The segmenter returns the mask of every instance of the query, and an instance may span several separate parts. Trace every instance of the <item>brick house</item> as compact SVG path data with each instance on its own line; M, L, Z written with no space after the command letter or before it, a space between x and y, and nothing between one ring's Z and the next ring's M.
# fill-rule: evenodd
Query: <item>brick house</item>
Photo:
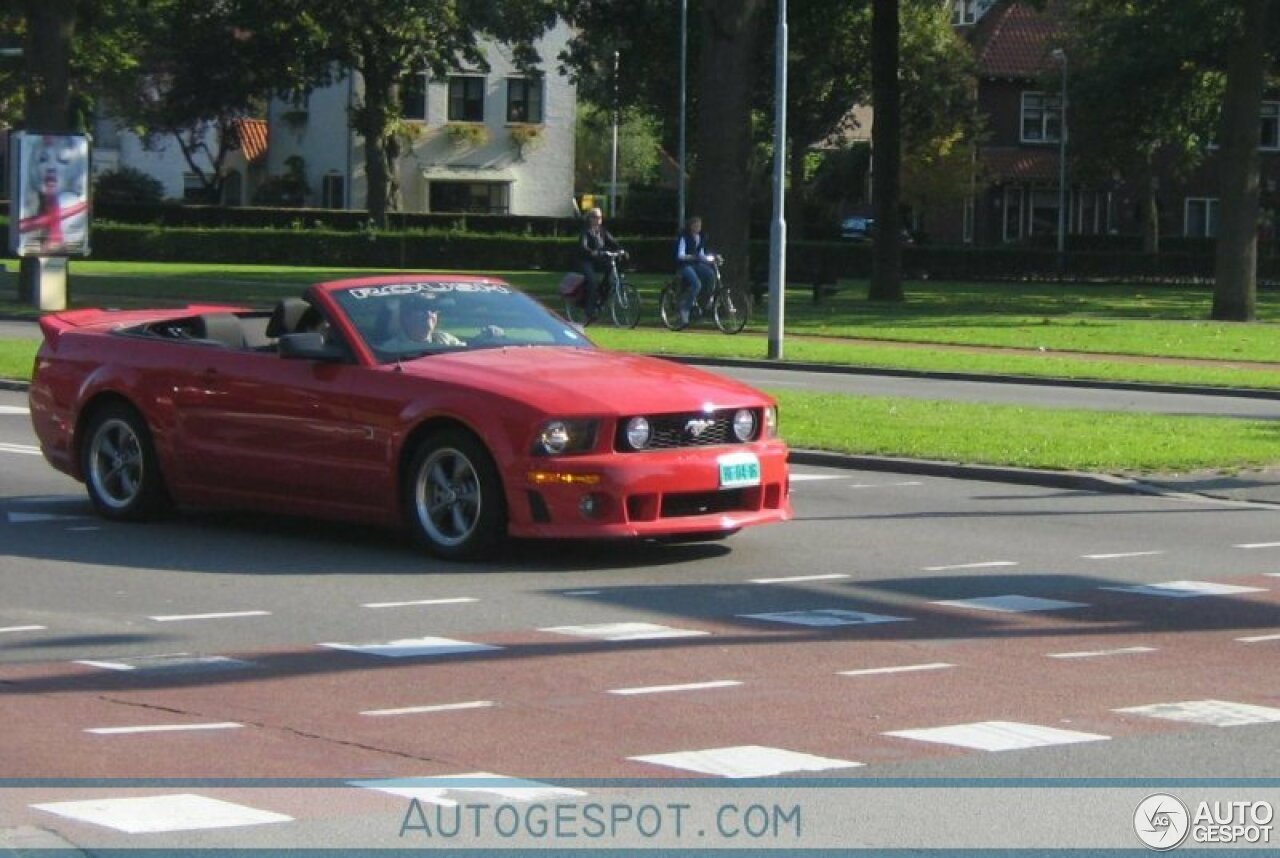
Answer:
M960 210L929 218L933 242L987 246L1020 242L1055 244L1058 234L1060 200L1066 202L1066 236L1116 235L1137 236L1140 230L1139 210L1143 196L1133 177L1117 175L1099 183L1079 180L1071 152L1071 113L1068 105L1066 147L1062 139L1063 79L1070 73L1069 58L1054 52L1055 37L1062 26L1055 10L1071 0L1059 0L1044 12L1018 0L953 0L953 23L972 44L976 60L978 105L987 122L987 138L975 148L973 193ZM1161 237L1213 238L1217 222L1217 170L1212 155L1199 168L1184 176L1157 167L1156 191ZM1267 101L1260 116L1264 210L1280 207L1280 102ZM1062 194L1063 156L1066 151L1066 192Z

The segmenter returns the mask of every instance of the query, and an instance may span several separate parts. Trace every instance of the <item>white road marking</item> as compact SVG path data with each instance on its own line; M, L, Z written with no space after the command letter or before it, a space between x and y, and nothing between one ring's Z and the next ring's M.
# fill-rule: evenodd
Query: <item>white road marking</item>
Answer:
M152 833L224 828L292 821L292 817L193 794L174 794L161 796L88 800L35 804L30 807L67 818L131 833Z
M368 781L353 781L348 783L353 786L446 807L455 807L458 802L445 796L449 792L493 794L510 801L528 802L587 795L582 791L485 772L425 777L413 777Z
M846 579L850 577L848 574L836 573L834 574L826 574L788 577L766 578L750 579L750 583L761 584L791 583L830 580Z
M27 407L17 406L4 406L0 405L0 415L25 415L29 414L29 410Z
M935 601L932 604L1004 613L1018 613L1060 610L1089 607L1089 604L1016 595L1003 595L1005 596L985 597L968 599Z
M55 521L83 520L87 517L83 515L66 515L42 513L14 512L7 512L7 519L10 524L20 524L43 523Z
M1249 549L1272 548L1280 547L1280 542L1267 542L1263 543L1253 543L1239 544L1232 546L1236 548L1249 550Z
M1254 643L1275 641L1280 639L1280 634L1270 634L1266 635L1236 638L1236 641L1244 643Z
M564 591L563 595L569 596L598 595L602 593L602 590L575 590L573 591Z
M149 617L152 621L161 622L177 622L195 620L226 619L249 617L270 616L271 612L263 610L250 610L246 611L177 615L162 615Z
M503 647L431 636L414 639L404 639L381 643L354 644L346 643L319 643L322 647L382 657L398 658L405 657L452 655L476 652L503 650Z
M822 627L873 624L890 622L911 621L911 618L900 617L836 609L818 609L803 611L773 612L743 615L739 617L803 626Z
M1000 751L1108 740L1106 735L1072 731L1017 722L987 721L934 728L892 731L884 735L987 751Z
M841 671L836 675L849 676L862 676L894 674L945 669L955 667L950 663L924 663L917 664L872 668L858 669L846 671Z
M361 607L375 609L420 606L427 606L472 603L477 602L477 599L469 597L459 597L455 598L446 598L408 601L392 602L368 603L362 604Z
M922 571L935 572L942 571L1015 566L1019 564L1014 561L988 561L963 564L923 567Z
M361 715L375 717L393 716L413 714L422 714L475 709L490 708L495 705L493 701L478 700L458 703L429 705L376 710L368 710L360 712Z
M88 728L83 732L102 735L142 734L147 733L215 730L234 729L244 727L238 722L217 722L216 723L151 725L146 726L116 727Z
M696 683L614 689L610 690L606 693L617 695L639 695L702 690L741 686L743 682L734 680L718 680Z
M1154 718L1222 727L1280 722L1280 709L1218 700L1200 700L1158 704L1117 709L1112 711L1136 714Z
M707 636L709 632L698 630L683 629L657 624L638 622L620 622L540 628L538 631L617 642L637 640Z
M837 474L833 475L825 474L818 474L798 473L792 472L789 479L793 482L816 481L836 480L845 478L844 475Z
M117 659L112 661L100 660L77 660L72 663L105 669L119 671L134 671L207 672L248 668L254 666L251 662L220 656L196 656L184 653L178 653Z
M41 625L28 625L24 626L4 627L0 628L0 633L11 633L46 630L48 627Z
M1150 585L1120 586L1107 586L1100 589L1171 598L1193 598L1197 597L1230 595L1253 592L1268 592L1263 588L1224 584L1215 582L1174 581Z
M1083 651L1052 653L1047 654L1048 658L1067 659L1101 657L1116 655L1135 654L1154 652L1158 651L1157 647L1135 646L1089 651Z
M1122 559L1136 557L1161 555L1165 553L1163 550L1151 550L1147 551L1128 552L1118 553L1088 554L1082 556L1083 559L1097 560Z
M847 487L854 489L869 489L891 487L895 487L918 486L923 485L923 481L898 481L900 482L880 483L875 484L861 483L852 484Z
M789 750L762 746L735 746L682 752L629 757L635 761L727 778L768 777L792 772L815 771L860 767L863 763L845 760L821 757Z
M40 451L38 447L30 445L24 445L0 442L0 453L11 453L29 455L40 455Z

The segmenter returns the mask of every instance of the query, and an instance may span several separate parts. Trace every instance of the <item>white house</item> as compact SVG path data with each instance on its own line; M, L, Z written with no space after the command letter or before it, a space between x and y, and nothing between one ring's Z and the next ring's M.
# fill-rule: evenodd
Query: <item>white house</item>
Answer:
M573 213L576 101L576 87L554 68L554 59L565 47L572 33L562 20L536 43L545 73L530 77L516 68L509 49L499 43L481 42L490 70L461 69L441 80L421 75L402 92L405 123L413 139L399 164L400 210L410 212L478 212L538 216L565 216ZM230 160L222 201L230 205L250 205L254 189L268 176L283 175L300 162L310 192L305 206L344 209L364 209L367 197L363 140L349 127L349 109L362 94L359 74L349 74L327 87L312 91L302 103L272 100L266 121L246 120L242 128L242 147ZM107 119L96 124L92 160L94 173L130 166L159 179L170 199L192 199L201 188L175 141L160 139L149 148L135 135Z
M461 69L440 80L423 74L401 91L403 116L412 141L399 162L400 210L410 212L467 212L562 217L573 212L576 103L576 87L551 66L571 36L568 26L560 22L536 43L545 73L531 77L517 69L506 46L490 42L482 43L489 70ZM349 128L348 109L360 98L362 82L358 75L346 75L333 85L312 92L301 104L273 100L269 110L270 143L266 170L273 175L287 173L289 159L299 157L314 198L306 202L317 207L362 209L367 198L363 140Z

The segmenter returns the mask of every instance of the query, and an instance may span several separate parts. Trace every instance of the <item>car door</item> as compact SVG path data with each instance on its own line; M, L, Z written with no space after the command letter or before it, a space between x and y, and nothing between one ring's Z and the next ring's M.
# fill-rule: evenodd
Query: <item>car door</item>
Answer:
M357 480L356 452L368 430L350 423L349 393L358 387L361 368L352 364L283 358L271 351L259 352L197 347L193 351L184 385L177 392L178 446L182 453L184 479L194 488L213 497L283 501L283 512L323 505L350 506L355 498L349 487Z

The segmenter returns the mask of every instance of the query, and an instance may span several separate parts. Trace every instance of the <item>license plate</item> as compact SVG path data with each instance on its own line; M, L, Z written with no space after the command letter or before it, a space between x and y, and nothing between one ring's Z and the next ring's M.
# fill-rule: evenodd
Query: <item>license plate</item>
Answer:
M733 488L758 485L761 481L761 473L759 461L753 453L736 453L722 456L718 460L720 475L720 487L725 488Z

